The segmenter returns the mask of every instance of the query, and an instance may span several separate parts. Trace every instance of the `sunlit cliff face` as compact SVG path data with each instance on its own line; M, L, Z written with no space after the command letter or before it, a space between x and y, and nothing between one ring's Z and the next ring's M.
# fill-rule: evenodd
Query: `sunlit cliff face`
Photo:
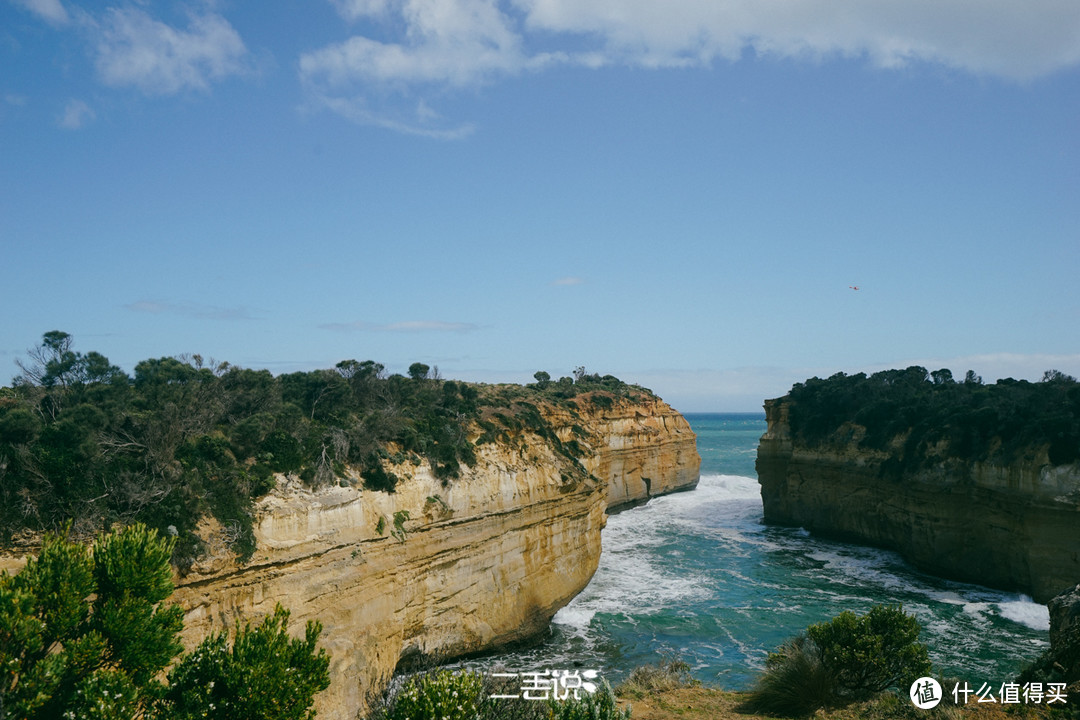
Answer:
M192 645L212 630L230 626L236 617L261 617L280 603L292 611L292 628L302 628L309 618L323 622L322 644L331 654L331 686L315 700L320 717L353 718L371 692L379 690L403 657L418 655L445 657L495 648L544 632L553 614L586 586L597 567L607 509L696 485L700 463L693 433L684 419L661 400L618 400L611 407L575 410L542 405L540 409L561 440L577 439L582 456L576 461L527 429L498 442L477 445L477 463L445 486L425 463L393 465L392 471L402 479L393 494L339 486L312 492L288 477L257 506L257 551L247 566L239 566L224 556L207 560L181 581L173 598L186 609L184 640Z

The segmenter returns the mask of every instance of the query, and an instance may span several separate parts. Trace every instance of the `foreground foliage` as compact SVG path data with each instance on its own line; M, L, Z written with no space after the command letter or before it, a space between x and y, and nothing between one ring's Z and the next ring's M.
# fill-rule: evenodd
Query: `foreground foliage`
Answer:
M690 664L671 655L654 664L642 665L633 669L627 679L614 689L620 697L640 698L682 687L695 687L701 684L690 675Z
M878 605L861 617L847 610L831 620L810 626L804 634L790 640L768 657L765 671L745 705L747 710L782 716L797 716L809 714L820 708L839 706L883 690L894 688L906 690L915 679L930 674L931 666L926 646L917 641L920 628L916 619L903 612L902 608Z
M184 656L169 675L169 686L160 681L162 671L181 653L182 609L166 602L173 591L170 557L174 539L160 539L155 531L138 524L98 537L91 548L49 534L38 557L30 559L19 575L0 574L0 718L54 720L58 718L116 720L141 716L163 720L198 718L302 719L314 716L309 708L314 694L328 685L328 657L315 647L321 626L309 622L304 640L291 640L286 633L288 613L280 608L257 628L238 628L231 650L223 633L207 639L194 653Z
M605 683L593 693L579 690L579 698L532 700L519 697L492 697L517 693L517 686L497 678L466 670L433 669L416 673L391 686L375 702L367 720L630 720L631 708L620 709L612 689Z

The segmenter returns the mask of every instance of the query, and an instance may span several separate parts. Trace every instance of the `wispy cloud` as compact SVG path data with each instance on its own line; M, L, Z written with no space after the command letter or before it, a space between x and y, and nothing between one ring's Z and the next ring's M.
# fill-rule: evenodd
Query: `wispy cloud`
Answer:
M584 279L574 276L568 276L566 277L560 278L552 282L553 285L560 286L572 286L584 284Z
M236 307L232 308L213 306L142 300L125 305L126 309L136 312L155 314L171 314L204 319L227 320L243 320L254 319L249 309L242 307Z
M16 4L22 6L46 21L58 25L66 24L70 19L66 10L59 0L12 0Z
M880 68L898 68L917 63L931 63L975 74L1027 80L1080 64L1080 3L1063 0L1032 0L1022 3L945 0L915 3L905 0L800 0L713 1L687 0L481 0L329 0L348 24L364 21L365 33L301 54L298 68L303 85L326 107L354 121L412 132L416 126L402 120L403 112L384 113L384 109L422 92L469 87L556 65L596 68L615 65L645 68L701 68L719 61L737 62L747 54L814 61L833 56L860 58Z
M312 91L310 95L309 107L328 109L357 124L375 126L404 134L443 140L460 140L474 133L475 127L472 123L455 124L445 123L438 114L434 113L421 101L414 110L408 107L391 107L384 104L376 111L363 96L337 97Z
M178 29L154 19L140 8L109 8L102 22L92 24L96 37L95 49L97 70L103 82L115 87L132 86L149 95L169 95L185 90L207 90L212 82L247 71L247 50L237 31L220 15L213 13L201 15L191 13L187 29Z
M57 121L60 127L66 129L79 129L87 122L95 119L96 115L92 109L85 102L75 99L71 99L67 104L62 114Z
M403 332L408 333L433 332L453 332L462 333L475 331L479 327L473 323L433 321L406 321L383 324L358 321L347 323L330 323L319 325L320 328L339 331Z

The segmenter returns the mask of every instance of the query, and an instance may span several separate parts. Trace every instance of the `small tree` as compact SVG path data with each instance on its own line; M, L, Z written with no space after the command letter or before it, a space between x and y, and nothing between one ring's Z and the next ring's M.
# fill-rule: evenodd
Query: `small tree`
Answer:
M329 659L325 651L316 647L322 624L309 620L303 639L290 638L287 632L289 612L278 604L274 613L253 629L250 622L242 627L237 623L232 647L227 646L228 632L222 632L207 638L169 674L170 686L159 708L161 718L171 720L220 719L244 718L250 720L308 720L316 715L310 707L315 694L329 686L328 669Z
M538 371L533 376L537 383L539 389L544 389L551 383L551 375L545 371Z
M289 613L280 608L259 627L239 629L232 651L226 651L224 634L208 639L170 674L175 686L167 689L158 678L166 666L183 650L177 638L183 624L181 607L166 602L173 589L170 557L176 539L161 539L155 531L138 524L99 537L91 549L56 535L45 536L39 557L30 559L19 575L0 574L0 719L17 718L27 720L67 718L115 720L138 717L173 718L210 717L306 720L314 715L309 709L314 693L328 686L327 655L315 647L321 626L309 622L304 640L290 640L285 632ZM207 697L211 704L196 705Z
M944 368L930 372L932 380L935 385L945 385L952 384L954 381L951 370Z
M409 366L408 373L409 377L417 381L428 378L430 370L429 366L420 362L416 362Z
M846 610L831 620L810 626L805 633L787 642L768 657L765 671L745 705L748 711L788 716L809 714L822 707L844 704L867 694L894 687L905 689L916 679L930 673L931 667L926 646L918 643L919 625L915 618L904 613L901 607L875 606L863 617Z
M806 634L820 649L824 663L837 674L839 687L846 692L878 691L893 687L906 687L916 679L930 672L931 667L926 646L917 642L920 629L917 619L903 612L902 607L877 605L862 617L846 610L829 621L809 626Z
M39 557L30 560L19 575L0 574L0 707L13 717L27 718L94 717L130 717L158 693L161 684L154 678L183 649L176 638L182 626L182 611L178 606L163 604L173 590L169 560L175 540L157 538L157 532L138 524L98 538L91 554L87 548L58 536L46 536ZM95 699L107 696L106 708Z

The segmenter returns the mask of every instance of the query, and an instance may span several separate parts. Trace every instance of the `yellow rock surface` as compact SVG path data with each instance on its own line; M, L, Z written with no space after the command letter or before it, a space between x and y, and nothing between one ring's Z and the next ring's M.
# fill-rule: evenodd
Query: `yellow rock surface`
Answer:
M258 548L251 561L242 567L223 554L210 558L179 581L174 599L186 609L184 639L189 648L210 632L272 612L277 602L292 610L292 631L299 633L308 619L318 619L324 626L321 643L331 653L331 686L315 699L320 718L354 718L368 695L380 690L401 659L417 654L445 657L494 648L530 637L546 628L554 613L584 588L597 568L606 509L697 485L700 459L687 421L659 399L618 400L609 408L576 411L540 406L562 442L577 439L583 452L577 463L537 435L522 431L510 442L479 444L476 464L444 487L425 463L386 466L402 479L393 495L340 486L311 491L292 478L280 478L278 488L258 503L255 527Z

